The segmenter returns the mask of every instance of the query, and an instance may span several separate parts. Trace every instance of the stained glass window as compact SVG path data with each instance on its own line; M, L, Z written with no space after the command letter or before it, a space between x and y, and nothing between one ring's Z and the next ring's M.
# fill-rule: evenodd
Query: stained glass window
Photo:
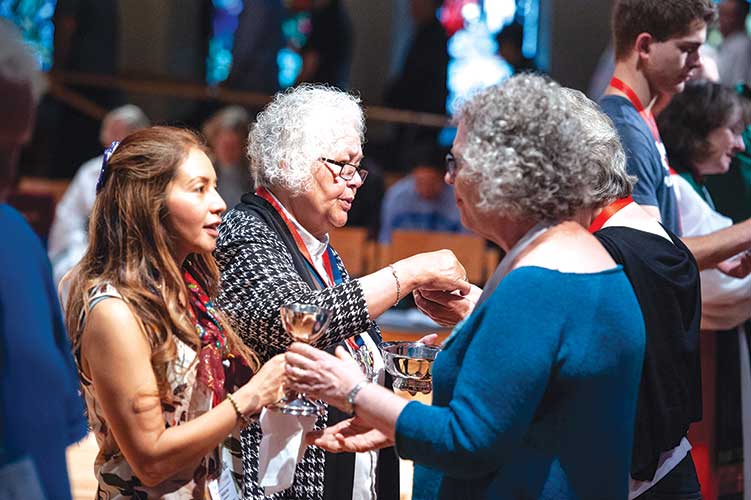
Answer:
M239 18L244 6L243 0L213 0L214 12L212 27L212 36L209 42L209 51L207 63L207 82L211 85L216 85L227 79L231 68L233 43L239 22ZM302 67L302 59L294 49L302 46L306 39L306 28L309 23L309 15L302 13L289 16L283 23L282 28L288 46L279 51L277 58L279 69L279 81L280 87L285 88L293 84Z
M0 0L0 17L8 19L19 27L25 39L33 49L43 70L47 70L52 66L53 54L54 26L52 20L57 0Z
M449 56L448 81L449 95L447 105L449 113L454 112L458 102L465 96L476 90L499 82L511 75L513 70L499 55L495 35L509 23L516 21L524 26L524 34L522 51L525 57L533 59L537 52L539 13L539 0L445 0L439 12L439 18L449 34Z

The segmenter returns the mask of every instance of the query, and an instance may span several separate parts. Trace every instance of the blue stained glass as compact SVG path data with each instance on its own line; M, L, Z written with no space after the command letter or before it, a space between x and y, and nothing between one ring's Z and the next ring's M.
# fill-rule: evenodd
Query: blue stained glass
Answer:
M47 70L51 68L53 59L54 26L52 20L57 0L0 0L0 17L6 18L19 27L24 38L33 49L38 59L41 68Z
M235 34L243 8L243 0L213 0L214 14L212 25L213 30L212 37L209 42L209 52L207 58L207 72L206 79L208 84L216 85L226 80L230 73L232 62L232 50ZM282 31L290 47L300 48L305 42L309 28L309 14L301 13L289 17L282 23ZM300 56L289 48L282 48L277 57L279 68L279 83L282 88L290 87L294 82L301 69L302 65Z
M299 54L288 48L283 48L279 53L277 60L279 68L279 82L281 87L285 88L293 85L302 67L302 59Z
M477 90L497 83L509 77L513 72L510 66L497 53L497 44L494 36L506 25L515 20L524 26L523 54L531 59L536 55L539 17L539 0L470 0L461 4L461 15L463 19L463 28L456 32L449 40L449 53L448 80L449 94L447 102L447 110L452 114L461 100Z

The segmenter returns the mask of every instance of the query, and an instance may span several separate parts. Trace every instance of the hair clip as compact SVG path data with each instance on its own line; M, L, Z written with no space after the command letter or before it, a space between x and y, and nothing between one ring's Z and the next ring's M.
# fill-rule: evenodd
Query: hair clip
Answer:
M96 185L96 195L100 192L104 185L106 181L108 174L108 164L109 160L116 149L120 143L119 141L113 141L109 147L104 150L102 164L99 175Z

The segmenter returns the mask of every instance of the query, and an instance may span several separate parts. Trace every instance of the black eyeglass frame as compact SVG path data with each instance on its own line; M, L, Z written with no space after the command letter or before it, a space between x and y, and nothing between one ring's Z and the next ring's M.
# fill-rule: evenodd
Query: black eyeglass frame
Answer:
M457 174L460 167L457 160L453 154L450 152L446 154L445 161L445 166L448 177L451 181L455 180Z
M318 160L324 163L336 165L340 168L339 173L334 174L346 181L351 181L356 173L360 176L361 183L364 183L369 171L362 168L357 165L342 161L335 160L323 157ZM350 167L346 173L345 171L345 167Z

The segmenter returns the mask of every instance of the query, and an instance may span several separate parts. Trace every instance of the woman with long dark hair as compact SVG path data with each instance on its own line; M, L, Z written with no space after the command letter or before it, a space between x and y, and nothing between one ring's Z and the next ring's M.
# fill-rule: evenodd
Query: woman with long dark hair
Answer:
M95 463L99 498L204 498L206 484L222 472L219 444L265 406L279 398L283 361L279 356L260 368L256 355L239 340L212 301L218 290L218 271L212 253L225 204L216 191L216 176L200 139L190 131L167 127L154 127L134 133L106 152L89 227L90 238L87 253L68 277L69 295L66 317L86 401L89 421L101 449Z

